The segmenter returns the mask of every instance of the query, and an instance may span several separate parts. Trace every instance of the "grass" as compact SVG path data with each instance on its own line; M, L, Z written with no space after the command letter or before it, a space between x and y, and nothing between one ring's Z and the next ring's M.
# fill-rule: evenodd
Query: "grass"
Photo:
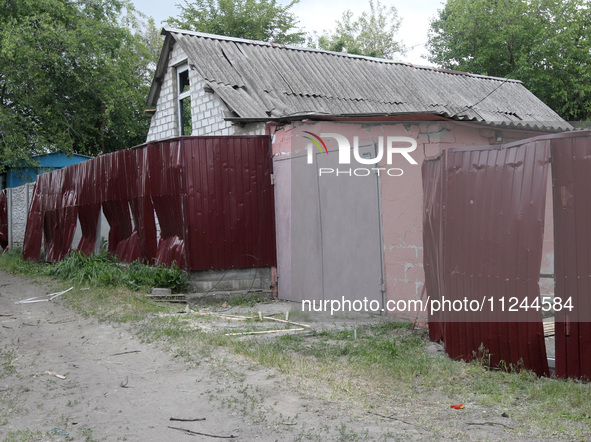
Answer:
M354 329L317 329L308 333L241 337L225 336L226 330L211 326L216 317L196 315L170 315L181 309L177 306L152 302L136 292L131 292L126 283L114 286L109 282L90 290L77 288L63 297L69 306L82 313L99 319L130 324L144 341L162 343L175 355L195 364L214 359L220 348L242 355L263 366L271 367L293 379L305 389L360 410L383 412L390 407L406 411L418 424L435 431L441 431L440 422L449 418L449 404L464 402L468 411L498 417L505 411L510 417L511 434L518 438L540 438L555 437L584 440L591 438L591 384L574 381L539 378L527 370L488 370L486 354L471 363L453 361L449 357L429 355L424 349L429 340L425 330L412 330L410 324L385 319L376 323L359 325ZM26 263L14 257L1 255L0 267L33 276L52 274L71 282L81 277L80 271L67 271L71 263L58 272L56 265ZM11 355L0 353L0 362L6 371L11 369ZM247 309L256 300L244 298L235 302ZM242 327L248 331L253 324L245 323ZM415 406L422 411L413 413Z
M269 295L261 293L250 293L246 294L238 294L234 296L229 300L225 303L229 306L246 307L254 307L257 303L264 302L268 302L269 298Z
M3 441L8 442L25 442L34 440L39 441L37 440L42 440L43 435L40 431L22 430L15 430L7 432Z
M0 427L1 427L7 424L11 415L19 411L17 397L6 388L0 388ZM15 351L6 346L0 349L0 380L3 380L3 385L8 385L10 382L10 377L16 375L16 369L13 363L16 359L16 355ZM13 438L2 439L5 440L14 440L18 441L23 440L27 440L24 434L15 433Z
M30 276L50 276L69 283L99 287L121 287L136 291L146 291L154 287L165 288L171 288L173 293L179 293L187 288L188 274L176 267L156 266L150 266L137 262L126 264L116 262L107 252L86 256L80 252L71 252L65 260L55 263L36 263L23 260L19 250L14 250L0 255L0 266L13 273L18 273Z
M15 368L12 363L13 363L16 357L14 351L9 349L5 345L4 349L0 349L0 379L7 377L15 373Z

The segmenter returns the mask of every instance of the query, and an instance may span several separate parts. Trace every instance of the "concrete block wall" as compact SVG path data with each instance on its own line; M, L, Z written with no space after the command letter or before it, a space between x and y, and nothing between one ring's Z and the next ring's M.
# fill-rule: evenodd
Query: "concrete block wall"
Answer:
M14 248L18 248L22 247L24 240L26 224L31 199L34 187L34 183L28 183L22 186L6 189L6 193L8 216L8 231L9 247Z
M217 94L206 91L206 83L194 68L190 68L189 73L191 103L192 131L192 136L213 135L265 135L265 123L252 123L241 125L224 120L224 112L228 111L227 107ZM187 57L178 44L175 44L170 54L168 70L163 81L155 113L152 118L147 140L150 141L179 136L176 85L176 67L187 61Z

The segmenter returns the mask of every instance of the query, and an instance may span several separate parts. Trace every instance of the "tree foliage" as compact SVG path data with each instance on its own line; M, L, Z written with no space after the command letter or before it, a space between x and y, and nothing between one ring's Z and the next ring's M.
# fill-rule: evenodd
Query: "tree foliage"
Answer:
M449 0L431 24L429 39L430 61L447 68L494 76L516 78L522 80L525 86L563 117L568 120L588 120L591 116L591 0Z
M126 148L145 141L149 120L143 113L150 77L148 65L152 57L141 38L129 29L137 24L133 9L127 0L5 0L0 5L0 160L12 162L27 158L31 155L53 151L74 152L91 155Z
M348 10L343 13L341 21L336 21L336 30L332 33L326 33L318 38L317 46L321 49L382 58L394 58L396 53L404 53L404 48L401 42L397 41L396 36L400 26L401 20L395 7L388 8L380 3L380 0L369 0L370 11L364 11L358 19L354 20L352 11Z
M296 17L290 10L300 0L293 0L284 6L279 5L276 0L185 0L184 5L177 4L181 11L179 18L170 17L166 22L171 26L183 29L201 32L248 39L267 41L282 44L301 44L304 40L304 33L297 30L298 21Z

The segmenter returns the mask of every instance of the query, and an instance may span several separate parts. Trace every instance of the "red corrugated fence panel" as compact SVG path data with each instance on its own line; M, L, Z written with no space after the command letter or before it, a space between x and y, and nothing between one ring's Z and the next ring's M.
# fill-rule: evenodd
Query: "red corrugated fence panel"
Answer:
M159 222L160 230L160 236L155 257L155 263L175 264L181 267L185 267L185 247L182 202L182 176L183 166L181 154L180 142L176 141L168 144L169 148L163 148L161 143L150 144L147 148L148 162L148 186L156 216Z
M589 192L591 172L591 132L576 132L552 137L552 165L553 181L555 261L555 301L560 299L564 305L570 297L572 308L557 310L555 320L556 376L591 380L591 257L588 253L591 249L591 192Z
M127 192L127 180L125 164L125 151L119 151L97 158L101 164L101 168L103 172L102 193L101 197L102 201L102 209L106 219L110 226L108 242L108 251L116 254L118 258L122 260L131 256L130 250L134 249L133 244L136 238L132 238L133 229Z
M428 295L435 300L441 300L443 288L443 261L442 257L443 249L443 196L445 161L445 155L443 154L435 158L425 160L422 165L423 193L423 236L424 258L425 286ZM443 337L443 330L445 323L441 321L443 313L439 312L429 312L429 336L432 341L440 341Z
M156 229L154 213L154 208L149 193L147 192L148 174L148 165L147 148L126 150L127 193L134 222L134 237L137 237L137 243L134 242L135 250L129 252L129 255L121 256L124 261L132 262L139 259L145 262L151 263L156 256L157 246Z
M547 145L526 143L492 148L454 149L448 152L447 169L444 269L445 277L445 294L453 300L510 299L539 299L538 283L542 252L545 196L549 150ZM453 357L471 359L482 344L490 354L492 364L497 365L502 361L516 366L521 363L541 375L548 374L541 311L523 310L510 314L500 311L497 304L498 314L490 317L491 321L447 323L445 329L446 351ZM447 339L448 331L451 336L463 335L464 339ZM499 329L506 329L504 342L500 338ZM503 316L511 323L502 323ZM456 318L462 321L462 312Z
M70 250L76 227L78 208L76 202L76 195L73 174L73 168L56 170L50 174L50 183L42 195L43 205L43 230L45 241L46 261L51 262L59 261L65 257Z
M97 227L101 208L99 187L100 179L98 161L87 161L74 165L76 181L76 190L78 201L78 216L81 228L81 239L77 249L86 255L94 253L96 247Z
M184 231L188 267L195 270L260 267L272 266L276 263L273 189L271 185L272 163L269 137L191 137L181 139L185 169L182 204L185 222Z
M502 362L531 369L540 375L548 375L541 311L523 310L509 314L507 308L502 312L498 300L504 298L507 304L510 298L532 301L539 298L538 280L541 265L546 184L549 152L549 141L541 141L477 148L457 148L447 152L443 194L444 218L440 224L434 217L426 219L428 229L425 264L426 268L443 266L444 282L436 288L429 282L427 294L446 298L452 302L459 301L496 302L496 310L484 309L477 319L465 310L446 312L444 316L433 318L435 324L444 320L445 326L435 325L431 331L435 337L442 333L447 352L451 357L469 360L479 356L490 357L491 365L498 365ZM440 225L443 232L443 257L438 252L435 243L436 232ZM428 194L433 195L433 184L438 178L434 176L430 187L427 179ZM430 196L433 202L426 207L437 207L437 197ZM424 172L437 173L428 164ZM429 270L433 275L427 279L435 280L438 272ZM482 346L487 353L479 353Z
M23 245L23 258L26 260L38 261L40 257L42 241L43 211L43 202L41 192L41 188L45 187L43 183L48 179L49 174L41 174L43 175L38 175L34 189L29 209L25 231L25 235Z

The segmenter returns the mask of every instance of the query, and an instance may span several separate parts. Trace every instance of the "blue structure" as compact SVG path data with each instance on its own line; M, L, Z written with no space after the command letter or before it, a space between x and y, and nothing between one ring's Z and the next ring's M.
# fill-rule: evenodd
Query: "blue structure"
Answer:
M0 178L0 189L7 188L17 187L29 182L35 182L36 178L38 174L62 168L67 166L85 161L93 157L77 154L73 154L69 157L62 153L48 153L50 154L37 155L30 158L36 165L32 166L28 164L7 166L5 171Z

